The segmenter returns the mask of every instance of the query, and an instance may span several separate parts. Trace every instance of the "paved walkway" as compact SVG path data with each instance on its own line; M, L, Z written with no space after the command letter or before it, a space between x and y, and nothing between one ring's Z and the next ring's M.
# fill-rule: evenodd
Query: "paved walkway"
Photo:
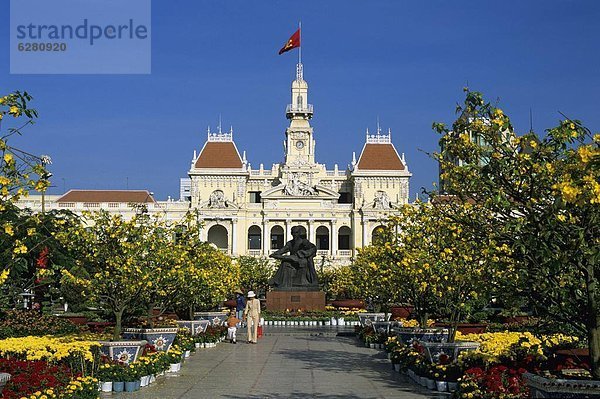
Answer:
M394 372L383 351L360 346L358 340L351 336L337 336L335 330L309 329L304 330L270 327L256 345L247 344L242 340L235 345L224 342L215 348L201 349L187 360L178 375L168 374L150 386L133 393L113 394L103 394L103 398L123 399L128 398L146 399L247 398L317 398L321 399L364 398L448 398L448 396L435 396L429 391L408 382L407 378ZM240 339L246 336L240 333Z

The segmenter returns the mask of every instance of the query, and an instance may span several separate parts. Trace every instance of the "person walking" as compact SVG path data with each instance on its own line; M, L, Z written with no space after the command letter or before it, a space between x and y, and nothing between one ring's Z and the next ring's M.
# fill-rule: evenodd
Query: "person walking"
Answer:
M233 311L230 311L230 316L227 320L228 333L227 338L230 342L231 343L235 344L237 343L237 339L236 335L237 331L237 326L241 320L236 317L236 316Z
M236 295L236 314L237 318L241 320L243 319L243 315L246 304L246 300L242 291L238 289L235 293ZM244 327L239 322L237 327Z
M257 340L258 326L260 318L260 301L254 297L256 297L254 291L249 291L247 295L247 300L243 315L243 319L247 321L248 337L248 343L256 344Z

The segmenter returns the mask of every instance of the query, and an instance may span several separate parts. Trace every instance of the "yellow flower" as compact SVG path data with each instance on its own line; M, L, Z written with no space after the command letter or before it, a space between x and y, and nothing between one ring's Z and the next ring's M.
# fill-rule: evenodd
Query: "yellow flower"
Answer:
M7 279L10 273L10 269L4 269L0 275L0 286L4 284L4 283Z
M10 163L14 162L13 155L9 153L5 153L3 158L4 160L7 164L12 164Z
M16 106L11 106L9 109L9 114L11 114L16 117L20 115L21 114L21 110Z
M13 226L12 225L7 223L7 224L4 225L4 232L10 236L13 236L14 234Z

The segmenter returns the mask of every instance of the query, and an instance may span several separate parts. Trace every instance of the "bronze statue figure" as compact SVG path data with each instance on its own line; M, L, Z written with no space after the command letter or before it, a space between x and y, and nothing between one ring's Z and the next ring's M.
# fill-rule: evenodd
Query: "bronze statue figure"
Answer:
M282 248L270 255L271 258L281 260L281 264L274 276L270 279L269 284L276 290L287 290L302 289L313 290L318 289L318 280L313 259L317 252L317 247L306 239L301 237L301 230L300 226L294 226L291 231L293 239L287 242ZM288 251L290 255L285 255Z

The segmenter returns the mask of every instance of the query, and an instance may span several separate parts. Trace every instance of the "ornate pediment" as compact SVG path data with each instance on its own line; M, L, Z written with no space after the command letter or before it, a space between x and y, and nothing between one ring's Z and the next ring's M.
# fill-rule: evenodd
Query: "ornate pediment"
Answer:
M232 201L226 200L223 190L214 190L211 194L208 200L200 203L200 208L207 209L220 209L224 210L231 209L239 209L239 206Z
M384 191L380 190L375 193L374 199L370 202L364 204L360 209L367 210L379 210L377 211L395 209L396 207L390 200L388 194Z
M263 199L279 199L294 198L322 200L323 199L336 199L339 197L339 193L329 188L319 185L310 186L305 183L296 185L287 183L283 183L260 194Z

